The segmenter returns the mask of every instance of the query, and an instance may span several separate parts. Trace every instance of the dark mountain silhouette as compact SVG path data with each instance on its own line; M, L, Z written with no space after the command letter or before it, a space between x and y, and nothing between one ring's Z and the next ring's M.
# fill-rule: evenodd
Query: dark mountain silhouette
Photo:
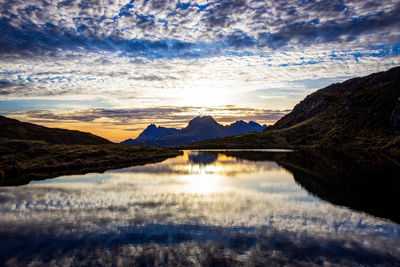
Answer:
M109 144L112 142L108 140L90 133L73 130L62 129L56 128L50 128L30 123L23 122L13 119L7 118L3 116L0 116L0 138L10 139L14 139L33 140L45 141L49 143L58 144L79 144L83 145L104 144Z
M250 133L232 137L228 137L205 141L188 146L188 148L321 148L367 150L384 150L394 154L400 154L400 66L387 71L373 74L362 78L354 78L341 83L336 83L315 92L296 105L292 111L262 133Z
M248 123L244 122L243 120L239 120L229 126L228 127L229 135L235 135L242 134L250 132L260 132L267 128L265 125L263 126L253 121L251 121Z
M143 141L141 142L145 142L145 140L151 140L159 138L161 138L164 136L178 133L181 132L177 129L173 128L160 127L162 126L157 127L155 124L151 124L139 135L137 139L139 139Z
M134 144L156 146L179 146L188 144L199 141L220 137L230 136L232 135L258 131L259 132L263 131L266 127L252 121L248 123L242 121L238 121L228 126L224 126L215 121L211 116L198 116L191 120L185 128L179 130L174 128L157 127L156 125L152 124L147 127L136 139L128 139L121 143L128 144Z

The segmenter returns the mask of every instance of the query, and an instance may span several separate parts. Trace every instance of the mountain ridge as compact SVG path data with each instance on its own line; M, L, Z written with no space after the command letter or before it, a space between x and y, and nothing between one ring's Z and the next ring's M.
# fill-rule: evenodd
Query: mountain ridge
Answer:
M386 151L392 154L400 154L400 66L383 72L374 73L364 77L350 79L340 83L336 83L316 91L305 98L296 105L293 110L261 133L250 133L199 142L187 146L184 148L278 148L307 149L322 148L344 150L365 150Z
M73 144L89 145L102 144L111 144L112 142L106 139L88 132L84 132L75 130L70 130L58 128L51 128L31 123L23 122L13 119L5 117L0 115L0 138L12 139L45 141L49 143L58 144L64 144L68 145Z
M177 146L186 145L193 142L220 137L222 137L245 133L253 131L261 131L265 129L267 125L261 125L255 122L251 121L247 123L241 120L229 125L221 125L210 116L198 116L189 121L187 126L181 129L169 128L158 126L158 128L155 124L151 124L135 139L128 139L122 142L124 144L131 144L157 146Z

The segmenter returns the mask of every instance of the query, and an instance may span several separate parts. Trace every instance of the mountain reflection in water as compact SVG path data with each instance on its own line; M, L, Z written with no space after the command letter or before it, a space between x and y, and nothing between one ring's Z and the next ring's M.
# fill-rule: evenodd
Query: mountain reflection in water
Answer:
M34 182L26 186L0 188L0 265L14 266L31 264L44 265L118 265L129 264L136 265L246 265L285 264L306 265L310 264L365 265L397 265L400 261L400 228L396 205L399 201L399 170L397 162L372 155L347 155L328 152L209 151L185 151L184 155L158 163L110 171L100 174L75 175Z

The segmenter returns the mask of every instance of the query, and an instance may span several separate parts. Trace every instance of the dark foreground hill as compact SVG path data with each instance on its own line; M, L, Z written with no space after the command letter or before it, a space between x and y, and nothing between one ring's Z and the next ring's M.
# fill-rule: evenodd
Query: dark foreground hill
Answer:
M90 172L102 172L109 169L114 169L164 160L164 159L182 154L180 151L171 149L159 148L140 146L131 146L120 144L115 144L101 137L88 133L83 132L49 128L34 124L26 123L0 116L0 186L4 186L26 184L33 180L38 180L56 177L62 175L80 174Z
M247 123L241 120L226 126L222 125L217 122L210 116L198 116L191 120L185 128L181 129L158 127L154 124L149 125L136 139L128 139L121 143L126 144L131 144L157 146L159 147L176 146L186 145L195 142L213 138L229 136L251 132L260 132L267 128L265 125L261 125L255 122L251 121Z
M251 133L205 141L189 145L188 148L322 148L368 150L384 150L396 154L400 154L400 66L387 71L373 74L365 77L351 79L341 83L333 84L315 92L296 105L292 111L262 133Z
M94 144L109 144L112 142L102 137L94 135L90 133L73 130L62 129L56 128L50 128L30 123L23 122L13 119L7 118L3 116L0 116L0 138L28 140L38 140L45 141L49 143L58 144L79 144L83 145Z

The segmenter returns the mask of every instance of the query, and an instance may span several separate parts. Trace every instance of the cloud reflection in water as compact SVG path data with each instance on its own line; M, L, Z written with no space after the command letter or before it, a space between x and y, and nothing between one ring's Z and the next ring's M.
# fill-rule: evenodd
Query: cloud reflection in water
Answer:
M106 264L113 262L157 265L236 264L288 263L299 264L311 263L360 264L395 263L400 254L400 226L394 223L343 207L335 206L310 195L294 181L291 174L272 161L249 161L218 153L196 152L186 151L183 156L157 163L94 174L68 176L32 183L26 186L0 188L0 257L2 263L10 265L23 265L29 262L46 263L50 265L55 260L62 265L95 263Z

